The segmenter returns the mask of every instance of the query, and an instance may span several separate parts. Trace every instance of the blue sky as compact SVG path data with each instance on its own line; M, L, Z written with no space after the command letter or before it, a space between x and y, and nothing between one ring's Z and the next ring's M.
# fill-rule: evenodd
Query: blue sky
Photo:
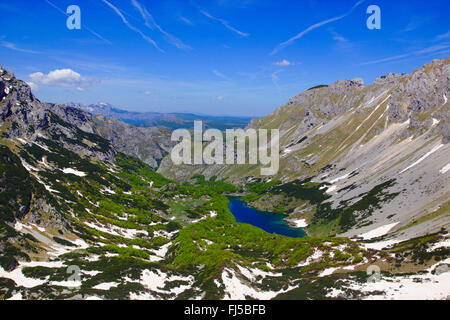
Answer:
M360 77L369 85L376 78L390 72L409 73L434 59L450 56L450 23L448 17L450 6L448 0L373 1L343 0L338 1L316 0L293 1L281 0L191 0L50 0L14 1L0 0L0 64L14 71L17 77L33 84L35 95L42 101L59 103L70 102L93 103L102 101L132 111L185 112L219 115L264 116L286 103L289 98L315 85L332 83L338 80ZM82 30L69 30L66 26L67 17L64 13L69 5L78 5L81 9ZM381 30L369 30L365 24L369 16L366 11L370 5L378 5L381 10Z

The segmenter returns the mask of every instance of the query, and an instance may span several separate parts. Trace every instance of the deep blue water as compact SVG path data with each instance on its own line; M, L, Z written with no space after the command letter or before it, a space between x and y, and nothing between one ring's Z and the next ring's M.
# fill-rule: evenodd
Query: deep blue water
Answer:
M248 207L246 203L235 197L229 197L229 209L236 219L237 222L250 224L263 230L273 235L273 233L290 237L297 238L306 236L305 232L300 228L292 227L284 220L285 216L281 214L261 211Z

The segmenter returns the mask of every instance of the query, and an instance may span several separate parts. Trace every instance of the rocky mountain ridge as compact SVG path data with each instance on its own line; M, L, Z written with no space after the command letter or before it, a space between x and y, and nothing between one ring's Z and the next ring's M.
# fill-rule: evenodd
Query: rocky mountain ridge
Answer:
M114 133L124 127L128 135L135 135L134 129L113 119L99 119L79 110L68 107L42 103L33 96L27 85L16 79L10 72L0 68L0 285L0 299L307 299L389 299L403 297L444 299L448 296L449 258L448 231L444 228L432 233L436 226L446 227L443 219L449 216L444 207L416 221L421 230L424 221L431 233L404 241L390 238L390 229L397 228L396 221L383 221L384 225L358 233L359 238L333 237L290 238L268 233L251 225L238 223L229 210L226 194L241 192L242 186L232 185L218 178L208 179L198 175L187 183L179 183L154 172L149 166L137 158L120 152L119 147L139 153L132 145L119 146L122 133ZM339 228L352 227L352 215L356 212L368 217L380 218L379 207L398 197L394 181L387 181L348 201L343 208L336 208L334 199L341 189L354 190L365 185L342 187L341 182L350 183L364 173L349 166L344 171L338 161L321 169L321 175L307 180L264 181L252 176L244 186L249 203L279 203L287 212L292 206L291 218L308 220L313 228L307 232L327 234ZM447 156L445 147L437 143L428 157L440 155L423 169L427 173ZM379 116L377 110L383 111L383 104L374 100L357 125ZM367 269L378 265L384 276L376 284L367 280ZM408 167L401 166L402 171L422 166L422 150L418 150L418 160L408 158ZM442 177L434 173L427 181L434 179L433 192L438 195L442 194ZM398 135L388 134L395 141L407 125L400 124L388 130L398 130ZM439 143L427 130L418 139ZM363 179L370 189L373 182L369 178L378 172L369 172L369 177ZM292 144L289 154L303 151ZM332 118L328 126L345 120ZM420 199L432 199L439 206L434 194ZM101 130L106 139L97 134ZM387 150L379 155L385 158ZM372 141L367 146L378 145ZM355 110L349 109L343 116Z
M65 142L65 147L90 157L96 157L103 161L113 161L117 152L122 152L138 157L153 168L157 168L158 164L170 149L170 130L162 128L139 128L105 116L94 116L75 107L40 102L33 95L30 88L26 83L16 79L13 73L7 70L1 69L1 86L5 87L1 97L3 105L0 115L0 126L5 126L4 134L11 138L24 136L32 140L37 140L43 133L52 131L52 138ZM83 140L97 134L101 135L105 140L98 139L97 145L80 147ZM56 115L59 119L51 116Z
M435 60L410 74L390 74L375 81L372 85L366 86L359 80L346 80L306 91L290 99L288 103L264 118L251 120L249 128L280 129L280 169L277 175L269 178L259 176L260 167L254 165L174 166L167 157L162 163L158 172L172 178L182 180L196 174L201 174L208 178L214 176L245 185L256 179L261 181L280 180L282 185L263 195L254 195L250 204L262 210L275 211L287 214L288 219L305 219L309 224L307 229L312 234L320 235L341 234L353 237L387 225L393 225L389 232L396 239L405 239L435 231L449 224L449 206L450 190L448 175L448 161L450 157L449 128L450 110L448 100L450 93L450 58L442 60ZM322 201L321 205L314 204L304 193L287 191L294 187L298 189L306 178L316 185ZM331 216L322 212L330 204Z

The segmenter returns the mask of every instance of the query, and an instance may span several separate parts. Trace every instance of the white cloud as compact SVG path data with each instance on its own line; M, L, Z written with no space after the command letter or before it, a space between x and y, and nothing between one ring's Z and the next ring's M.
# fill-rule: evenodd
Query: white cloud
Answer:
M224 97L222 96L218 96L217 99L219 101L223 101L224 99Z
M84 91L86 87L91 85L96 82L100 82L98 80L91 78L82 77L80 74L70 69L58 69L52 71L47 74L43 74L42 72L37 72L30 75L31 83L34 85L40 84L52 86L69 87L76 87L78 91Z
M228 29L239 35L244 37L248 37L250 35L247 33L245 33L238 30L230 25L226 20L219 18L213 16L207 12L203 10L200 10L201 13L207 17L211 19L219 22L225 26Z
M26 82L30 87L33 92L35 92L39 91L39 89L38 85L33 82Z
M283 61L274 62L273 65L280 66L289 66L293 65L293 63L285 59L281 60Z
M145 90L144 95L151 95L151 92L150 91L146 91Z

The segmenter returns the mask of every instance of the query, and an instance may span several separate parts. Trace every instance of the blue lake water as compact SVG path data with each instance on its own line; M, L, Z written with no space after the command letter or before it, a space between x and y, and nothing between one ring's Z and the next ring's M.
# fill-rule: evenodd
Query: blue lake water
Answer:
M235 197L229 197L229 209L236 219L237 222L250 224L263 230L273 235L273 233L289 237L298 238L306 236L306 233L300 228L296 228L289 225L284 219L287 216L277 213L267 212L261 211L248 207L246 203Z

